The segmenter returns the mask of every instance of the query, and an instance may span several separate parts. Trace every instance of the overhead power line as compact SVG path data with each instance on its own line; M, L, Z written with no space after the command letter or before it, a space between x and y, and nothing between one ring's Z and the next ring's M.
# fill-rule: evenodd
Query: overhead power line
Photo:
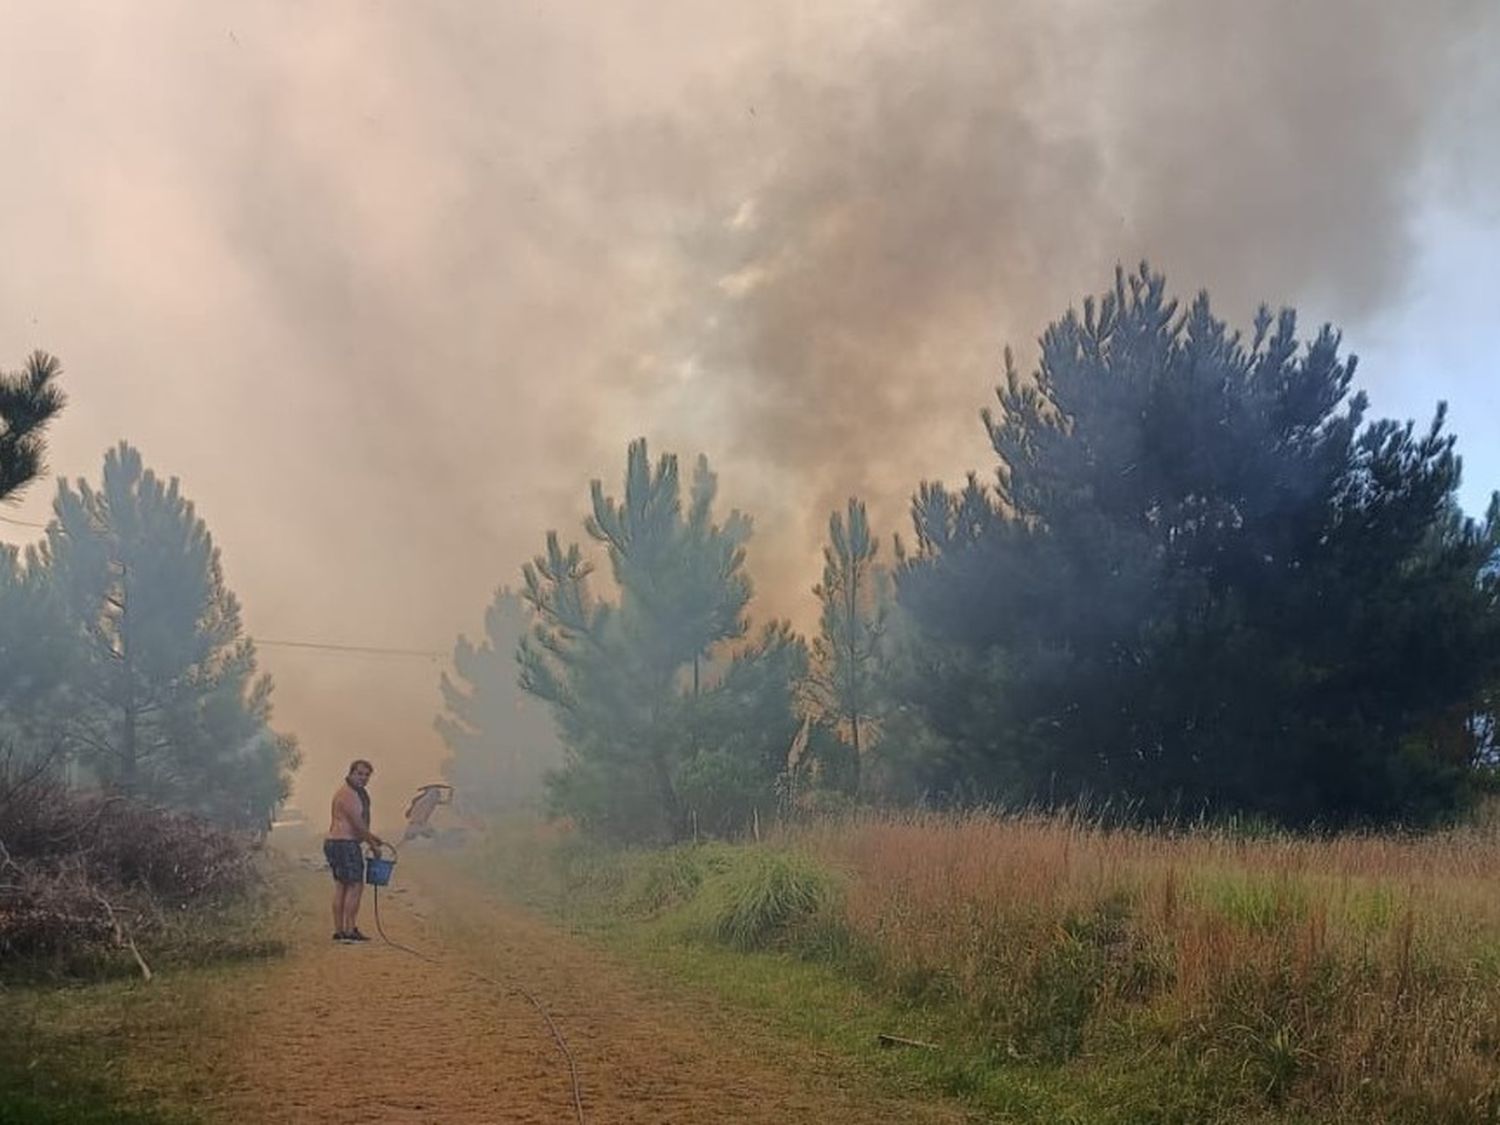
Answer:
M295 648L346 653L399 656L437 660L442 659L445 654L436 651L389 647L358 645L278 639L265 639L256 637L252 639L257 646Z
M424 650L403 648L278 639L252 638L258 646L293 648L355 654L399 656L426 659L436 661L444 658L446 654L432 650ZM44 529L46 524L16 519L0 514L0 522L21 527Z
M258 646L294 648L323 651L357 654L397 656L428 659L436 661L444 658L446 654L437 651L402 648L277 639L252 638ZM43 529L48 525L0 516L0 522L23 527Z

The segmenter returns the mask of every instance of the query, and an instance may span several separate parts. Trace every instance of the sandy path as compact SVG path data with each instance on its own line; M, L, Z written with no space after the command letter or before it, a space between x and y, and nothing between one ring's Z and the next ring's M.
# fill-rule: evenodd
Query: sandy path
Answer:
M522 984L546 1004L578 1061L588 1125L615 1123L957 1122L963 1118L950 1109L882 1098L845 1063L778 1040L764 1029L744 1026L711 1003L644 984L640 975L535 918L497 903L439 864L403 856L398 887L382 896L382 916L391 938L444 958L435 966L382 944L348 946L331 943L324 917L325 878L306 871L295 876L306 909L287 960L255 975L235 1004L241 1049L213 1110L223 1121L341 1125L360 1123L565 1123L575 1121L566 1067L541 1017L522 996L477 982L465 968ZM367 898L361 925L375 932Z

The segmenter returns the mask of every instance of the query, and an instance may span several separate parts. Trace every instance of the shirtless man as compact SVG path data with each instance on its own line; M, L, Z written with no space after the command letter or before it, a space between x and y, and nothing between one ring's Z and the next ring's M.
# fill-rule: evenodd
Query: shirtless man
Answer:
M366 785L373 772L373 766L363 758L351 762L346 779L333 796L330 827L324 842L324 852L335 882L333 902L334 940L342 942L362 942L370 939L357 928L356 922L362 893L364 869L362 844L377 848L384 843L369 830L370 806Z

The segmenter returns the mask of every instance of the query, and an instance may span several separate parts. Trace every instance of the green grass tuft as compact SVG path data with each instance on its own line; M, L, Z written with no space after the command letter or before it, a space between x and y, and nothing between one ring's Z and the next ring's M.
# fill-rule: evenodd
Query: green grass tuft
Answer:
M704 900L709 932L714 940L739 951L789 947L816 928L815 922L835 906L836 896L832 878L811 862L793 853L743 847L734 853L734 861L706 882Z

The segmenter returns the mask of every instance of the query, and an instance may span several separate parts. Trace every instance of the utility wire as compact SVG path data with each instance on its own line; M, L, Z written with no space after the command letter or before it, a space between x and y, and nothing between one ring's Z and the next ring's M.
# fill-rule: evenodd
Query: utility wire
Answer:
M404 656L435 660L442 659L444 654L436 651L399 648L278 639L265 639L256 637L252 640L258 646L296 648L347 653Z
M390 647L357 645L293 640L252 638L258 646L296 648L357 654L401 656L429 659L434 661L443 659L446 654L435 651ZM46 528L46 524L31 522L0 515L0 522L17 526L41 529Z

